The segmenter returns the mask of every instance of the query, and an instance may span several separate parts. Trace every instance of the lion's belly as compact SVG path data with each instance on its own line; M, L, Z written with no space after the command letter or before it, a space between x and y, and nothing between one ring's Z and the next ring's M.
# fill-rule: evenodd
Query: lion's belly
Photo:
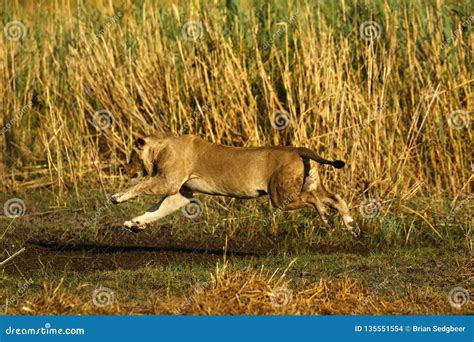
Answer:
M266 186L257 182L248 182L245 184L232 184L232 181L219 181L207 180L200 177L189 179L184 185L184 187L194 192L198 192L211 195L217 195L234 197L239 198L255 198L266 194Z

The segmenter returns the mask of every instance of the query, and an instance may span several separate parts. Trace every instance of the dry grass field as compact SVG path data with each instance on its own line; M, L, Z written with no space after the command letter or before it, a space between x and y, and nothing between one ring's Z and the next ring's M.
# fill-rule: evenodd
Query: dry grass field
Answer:
M290 1L163 1L3 0L0 4L1 33L0 38L0 179L0 253L0 311L4 314L474 314L473 294L473 215L474 166L472 118L474 111L474 3L454 0ZM357 240L341 229L331 233L322 230L320 218L310 210L283 214L271 208L266 198L246 201L198 196L204 205L195 219L178 212L135 235L120 226L154 202L148 197L115 207L108 202L109 195L129 185L121 169L131 155L133 139L156 131L196 134L211 141L236 146L292 145L310 147L328 158L344 159L348 166L340 170L321 168L327 183L347 200L363 231Z

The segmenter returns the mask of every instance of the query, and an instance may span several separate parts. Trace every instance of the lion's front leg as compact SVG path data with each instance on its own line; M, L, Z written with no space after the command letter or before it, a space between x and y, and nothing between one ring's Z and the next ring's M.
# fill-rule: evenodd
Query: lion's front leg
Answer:
M151 223L160 219L174 212L180 208L190 203L192 194L186 194L178 193L171 196L167 196L157 204L148 209L145 213L130 220L125 222L124 226L134 232L139 232L145 228L146 224Z
M176 194L179 190L180 184L175 182L171 182L165 177L161 176L157 176L140 183L133 186L126 191L121 193L116 193L110 197L110 201L114 204L122 203L131 199L139 197L145 195L153 195L166 196Z

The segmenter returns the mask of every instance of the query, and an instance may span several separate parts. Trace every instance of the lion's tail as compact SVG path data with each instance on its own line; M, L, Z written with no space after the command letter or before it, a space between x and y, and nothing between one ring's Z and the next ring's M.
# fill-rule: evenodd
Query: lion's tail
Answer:
M340 160L335 160L333 161L325 159L316 154L315 152L307 148L301 147L297 148L296 148L298 152L299 155L304 158L308 158L313 160L321 164L326 164L331 165L336 168L339 169L345 166L345 162Z

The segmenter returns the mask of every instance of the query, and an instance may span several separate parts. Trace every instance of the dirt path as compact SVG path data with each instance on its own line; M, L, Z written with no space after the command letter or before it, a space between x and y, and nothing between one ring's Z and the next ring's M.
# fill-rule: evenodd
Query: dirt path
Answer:
M5 267L5 272L9 274L23 273L27 273L46 268L50 270L63 270L69 272L84 273L96 271L102 271L124 269L134 269L140 267L157 265L161 266L181 264L186 265L192 264L215 265L216 261L223 258L224 253L222 250L199 248L192 248L157 246L158 247L144 246L114 245L100 244L68 244L41 242L31 242L26 245L27 251ZM237 252L227 252L233 256L241 258L252 257L251 253Z
M121 269L129 270L145 266L158 266L198 264L206 267L214 265L226 255L233 258L258 258L281 251L285 242L286 235L272 237L257 237L245 241L236 239L227 242L220 238L210 238L206 240L184 240L176 241L176 237L171 234L166 230L162 230L158 235L154 232L145 232L138 234L123 232L116 234L106 234L99 242L88 240L84 242L76 236L63 235L59 237L54 233L31 234L27 229L17 228L15 232L15 240L26 247L26 252L16 258L5 267L5 274L24 274L43 269L76 273L86 273L96 271L111 271ZM310 248L315 254L352 253L360 255L366 255L371 251L361 243L357 243L348 248L344 245L334 245L321 243Z

